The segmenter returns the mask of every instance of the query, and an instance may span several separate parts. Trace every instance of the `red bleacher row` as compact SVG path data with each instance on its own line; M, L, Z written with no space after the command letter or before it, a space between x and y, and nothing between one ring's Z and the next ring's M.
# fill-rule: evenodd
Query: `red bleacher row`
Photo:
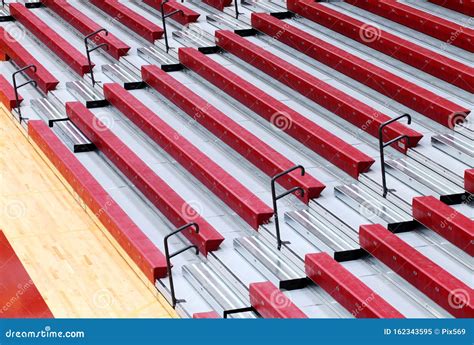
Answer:
M138 227L97 181L75 156L42 120L29 120L28 125L28 133L30 138L58 171L88 207L102 223L112 236L151 282L154 284L156 279L163 278L167 275L167 267L165 257L159 250Z
M388 230L379 224L361 226L359 231L360 243L362 248L379 260L455 317L470 318L474 316L473 292L471 288L456 278ZM305 268L307 276L316 284L322 288L356 318L404 318L404 316L390 304L339 263L326 253L307 254L305 258ZM273 284L268 282L250 284L249 291L251 305L259 315L265 318L304 318L308 317L296 305ZM217 318L221 317L215 312L194 313L194 318Z
M183 4L174 0L172 0L164 4L164 10L165 14L179 10L183 12L177 13L169 18L174 20L183 25L187 25L187 24L196 22L199 18L200 14L190 9ZM162 0L143 0L143 4L144 3L157 10L161 12L161 6Z
M52 51L74 71L81 76L91 71L86 56L79 51L44 22L40 19L31 11L22 4L18 3L14 3L9 6L11 15L20 23L26 27L31 32L47 47Z
M303 95L372 135L378 138L378 129L382 123L387 122L391 118L321 80L296 66L291 64L244 38L230 31L220 30L216 32L216 44L225 50L231 53ZM399 123L394 123L384 128L385 140L392 139L401 135L406 135L402 142L399 142L393 146L404 153L410 148L416 146L421 139L423 135Z
M163 180L124 143L114 134L87 108L82 103L76 102L66 103L66 112L69 118L124 175L164 214L173 225L180 227L192 222L198 223L200 228L199 234L192 229L183 233L205 255L211 251L217 250L224 238L204 219L189 205Z
M12 246L9 242L2 230L0 230L0 275L1 279L0 288L0 319L5 318L52 318L54 317L47 304L16 254Z
M361 173L368 171L374 160L341 139L327 131L279 101L203 54L194 48L179 48L179 55L180 62L215 85L221 90L227 93L273 124L284 119L284 123L289 123L281 129L355 178Z
M90 3L96 6L116 20L124 25L131 30L152 43L156 40L161 38L163 34L163 29L149 20L132 10L128 7L117 0L91 0Z
M461 116L468 116L469 110L456 104L449 100L437 95L432 92L356 56L318 38L288 23L267 14L259 14L253 13L251 19L254 28L270 36L295 49L373 89L445 126L452 128L454 120Z
M434 231L470 255L474 257L474 222L466 216L432 196L424 196L422 197L415 197L412 204L413 210L413 218Z
M195 146L177 132L119 84L104 84L104 91L105 98L151 138L177 161L205 185L254 228L258 229L261 224L267 223L273 213L272 209L268 206L221 167L204 154Z
M20 105L23 100L23 99L19 94L19 98L18 103L17 103L14 90L12 86L6 78L2 75L0 75L0 102L11 112L13 108L17 108Z
M465 171L464 176L464 182L465 190L470 193L473 194L474 194L474 169L469 169Z
M360 226L359 232L359 239L361 247L389 267L395 272L455 317L462 318L470 318L474 317L474 296L473 289L452 275L432 261L384 227L378 224Z
M31 79L36 81L39 89L46 93L56 88L59 83L59 81L36 59L13 37L2 27L0 27L0 50L2 51L4 60L8 58L12 60L21 68L30 65L36 66L36 73L33 69L29 69L25 72Z
M430 2L440 6L462 13L471 17L474 17L474 4L472 1L466 0L427 0Z
M203 2L219 10L223 11L225 9L223 8L229 6L232 4L232 0L203 0Z
M318 3L311 0L288 0L287 5L289 10L350 38L369 47L379 51L389 56L394 58L465 90L469 92L474 92L474 69L471 67L404 39L363 22Z
M252 283L249 288L250 302L257 312L264 318L282 318L286 319L295 318L307 318L307 316L285 295L271 282L261 282L259 283Z
M316 254L308 254L305 258L305 266L306 274L311 280L322 288L328 293L356 318L403 318L403 315L376 293L330 256L326 253L320 253Z
M295 166L295 164L269 146L260 139L206 101L170 75L154 65L142 66L142 77L145 82L205 127L219 139L225 143L266 174L272 177L277 174ZM288 189L299 186L306 190L302 200L306 202L319 196L326 186L308 174L301 176L297 172L293 172L281 181L282 186Z
M83 35L88 35L102 28L102 27L65 0L42 0L42 3L53 11L69 24ZM97 44L107 43L108 49L104 48L107 53L117 60L122 56L126 55L130 49L130 47L111 33L107 35L103 32L102 32L90 38Z
M399 2L395 0L345 0L345 2L371 12L428 35L471 52L474 52L474 31L468 27L460 25L445 19L417 9L405 4Z

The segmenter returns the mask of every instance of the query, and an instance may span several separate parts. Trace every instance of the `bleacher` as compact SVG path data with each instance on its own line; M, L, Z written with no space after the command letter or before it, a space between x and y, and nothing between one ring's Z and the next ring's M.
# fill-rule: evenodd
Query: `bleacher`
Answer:
M153 0L133 1L23 0L4 5L0 27L0 100L94 216L98 218L117 243L183 318L474 318L473 269L474 136L470 112L474 106L474 32L468 23L472 8L447 1L348 0L344 1L285 0L254 1L208 0L201 1Z

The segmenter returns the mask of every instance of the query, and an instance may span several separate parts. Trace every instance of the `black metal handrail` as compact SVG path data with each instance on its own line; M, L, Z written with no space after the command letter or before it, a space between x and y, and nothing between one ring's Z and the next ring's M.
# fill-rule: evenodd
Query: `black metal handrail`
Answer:
M192 248L196 248L196 255L198 255L199 251L198 247L194 245L190 245L171 254L169 252L169 247L168 242L169 238L189 228L194 227L196 232L199 233L199 225L196 223L188 223L169 234L165 236L164 241L165 254L167 265L167 269L170 287L170 291L172 302L172 307L175 308L177 303L182 302L181 300L177 300L175 294L174 284L172 272L171 259L172 258Z
M297 191L300 191L301 195L303 196L305 192L303 188L299 187L295 187L279 195L276 195L276 181L283 176L288 174L295 170L301 170L301 176L305 176L305 169L302 165L298 165L294 167L280 173L274 176L271 181L271 186L273 206L274 211L275 225L277 240L277 249L280 250L282 245L288 242L282 242L281 238L279 222L277 203L278 200L284 197Z
M166 19L178 13L184 14L185 13L181 10L176 10L167 14L164 13L164 5L170 1L168 0L163 0L160 5L160 8L162 19L163 32L165 40L166 53L168 53L170 48L169 45L167 32Z
M256 312L255 308L251 307L242 307L244 308L240 308L229 310L224 310L223 314L223 318L226 319L227 319L229 315L241 313L248 312L252 312L256 313Z
M96 83L94 75L92 63L90 55L90 53L98 49L103 47L107 50L109 49L109 45L106 43L102 43L90 48L88 43L91 37L96 35L100 33L100 32L104 32L105 36L108 36L108 31L104 28L100 28L102 29L96 30L97 31L91 33L84 37L84 43L85 45L88 62L89 69L91 77L92 82L92 86L94 87Z
M17 71L12 74L12 78L15 95L15 99L19 118L19 122L21 123L23 119L20 106L18 89L27 85L32 84L36 87L37 87L37 82L34 80L29 80L22 84L18 85L16 79L17 75L29 69L34 69L32 70L36 73L37 69L35 65L31 64L31 65L26 66Z
M384 148L404 139L408 139L408 135L401 135L385 143L383 141L383 130L386 126L403 118L407 116L408 124L411 124L412 119L409 114L404 114L400 116L392 119L380 125L378 133L379 135L379 146L381 163L382 181L382 185L383 191L382 195L385 199L390 190L387 188L386 179L385 165Z
M234 0L235 9L236 15L236 19L238 19L240 14L239 11L239 9L238 0Z

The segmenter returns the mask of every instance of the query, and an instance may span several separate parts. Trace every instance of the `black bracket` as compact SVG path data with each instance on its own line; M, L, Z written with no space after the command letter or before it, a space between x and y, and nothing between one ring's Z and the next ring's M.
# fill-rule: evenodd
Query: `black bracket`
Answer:
M165 41L166 53L168 53L170 48L169 45L167 31L166 23L166 19L178 13L184 14L182 10L176 10L167 14L164 13L164 5L170 1L168 0L163 0L160 5L161 14L162 18L162 23L164 34Z
M384 144L383 137L383 130L386 126L403 118L407 116L408 124L411 124L412 119L409 114L404 114L388 121L380 125L378 133L379 137L379 146L381 163L382 179L383 192L382 197L386 198L388 192L393 190L387 189L386 180L385 165L384 148L393 144L408 137L407 135L402 135L392 139Z
M90 53L98 49L104 47L108 51L109 47L107 43L102 43L91 48L89 46L89 41L91 37L96 35L100 33L100 32L104 32L105 36L109 34L107 30L103 28L100 29L95 31L91 33L84 37L84 43L85 45L88 62L90 74L91 75L92 85L94 87L96 83L94 75L93 68L91 60Z
M67 116L66 118L52 119L48 120L48 125L51 129L53 127L56 122L65 122L70 120Z
M12 21L16 20L12 17L14 16L8 15L3 15L5 16L0 16L0 22ZM1 2L2 7L5 8L5 1L3 0Z
M282 198L299 190L302 196L303 196L305 192L301 187L294 187L279 195L276 195L276 181L283 176L288 174L295 170L301 170L301 175L304 176L305 174L305 170L303 166L299 165L293 167L274 176L271 181L271 186L273 206L274 212L276 233L277 239L277 249L280 251L282 244L288 244L288 242L283 242L281 239L277 205L277 201Z
M28 65L13 73L12 76L14 90L15 94L15 98L17 107L17 110L19 118L19 122L21 123L23 119L21 112L21 108L19 102L19 96L18 89L27 85L32 84L36 87L37 87L37 82L33 80L29 80L22 84L18 85L16 79L17 75L29 69L31 69L36 73L37 69L35 65Z
M248 312L253 312L257 314L258 314L255 309L256 308L250 307L243 307L245 308L241 308L229 310L224 310L223 314L223 318L226 319L227 319L229 315L241 313Z
M188 223L169 234L165 236L164 241L165 254L166 258L167 265L167 269L169 280L171 297L172 301L172 307L175 308L177 303L183 302L183 300L177 300L175 294L174 284L172 272L171 259L172 258L190 249L194 248L196 251L196 255L199 255L199 251L198 247L194 245L190 245L171 254L169 252L169 247L168 242L169 238L179 233L192 227L196 228L195 229L196 233L199 233L199 225L196 223Z

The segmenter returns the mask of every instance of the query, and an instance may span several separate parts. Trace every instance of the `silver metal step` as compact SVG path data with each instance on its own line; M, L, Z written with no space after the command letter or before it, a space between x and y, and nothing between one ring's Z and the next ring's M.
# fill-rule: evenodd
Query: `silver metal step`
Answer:
M402 181L423 195L433 195L443 201L443 199L452 199L458 196L461 203L462 201L461 197L465 195L463 188L456 185L437 173L428 169L427 167L412 159L406 158L391 160L386 160L386 168L387 173Z
M212 35L204 31L199 27L195 25L188 25L182 30L173 32L172 37L177 41L185 46L191 46L196 48L203 53L214 53L219 52L220 48L216 46L214 39Z
M137 49L138 54L141 58L150 63L159 65L162 70L166 71L175 71L182 70L183 68L178 59L169 54L167 54L164 50L160 49L156 46L150 46L146 47L142 47Z
M353 260L362 257L364 253L356 241L340 231L324 218L316 217L307 210L287 212L285 215L285 221L303 237L322 251L329 251L333 253L333 257L338 261L342 261ZM328 248L326 248L317 244L321 243Z
M265 241L260 240L259 235L255 236L247 236L234 239L233 243L236 251L246 260L251 264L268 279L274 283L281 289L289 290L298 289L305 287L309 283L303 270L293 265L283 253L267 245Z
M195 264L183 266L183 273L185 277L190 283L209 304L214 310L222 315L224 311L249 307L250 303L249 299L242 296L231 288L233 286L223 279L206 264L204 263L197 263ZM233 315L234 318L256 318L257 316L251 312L247 312Z
M406 213L400 209L395 207L388 201L382 197L371 193L357 185L353 184L349 185L338 186L334 189L336 197L341 200L358 212L372 223L380 223L385 226L390 230L394 232L411 231L419 225L416 221L414 221L411 215Z
M449 167L443 166L435 162L417 149L410 148L407 153L408 156L414 159L420 163L425 166L430 170L433 171L449 180L453 183L461 187L465 186L464 185L464 180L462 176L450 170Z
M240 21L225 14L216 13L206 16L206 21L210 24L219 29L232 30L242 36L254 35L257 31L250 26Z
M129 90L140 89L145 87L146 85L141 78L141 76L135 73L123 64L119 62L119 63L110 64L102 66L102 70L104 74L114 81L122 85L125 89Z
M474 148L472 145L472 141L465 139L461 135L456 136L452 134L440 134L431 137L431 142L433 146L458 160L467 164L472 167L473 165Z
M242 6L253 12L262 13L260 12L272 13L272 14L276 13L280 13L285 10L284 9L276 4L275 4L270 1L264 1L246 0L242 0Z
M59 133L71 147L74 152L87 152L95 149L95 145L88 140L83 134L68 118L64 110L61 110L46 98L40 98L31 100L31 105L35 111L48 119L50 128L51 126L57 127L60 133Z
M109 101L106 101L103 95L98 90L94 88L90 85L84 80L77 80L75 81L71 81L66 83L66 87L72 94L85 103L88 108L93 108L107 106Z

